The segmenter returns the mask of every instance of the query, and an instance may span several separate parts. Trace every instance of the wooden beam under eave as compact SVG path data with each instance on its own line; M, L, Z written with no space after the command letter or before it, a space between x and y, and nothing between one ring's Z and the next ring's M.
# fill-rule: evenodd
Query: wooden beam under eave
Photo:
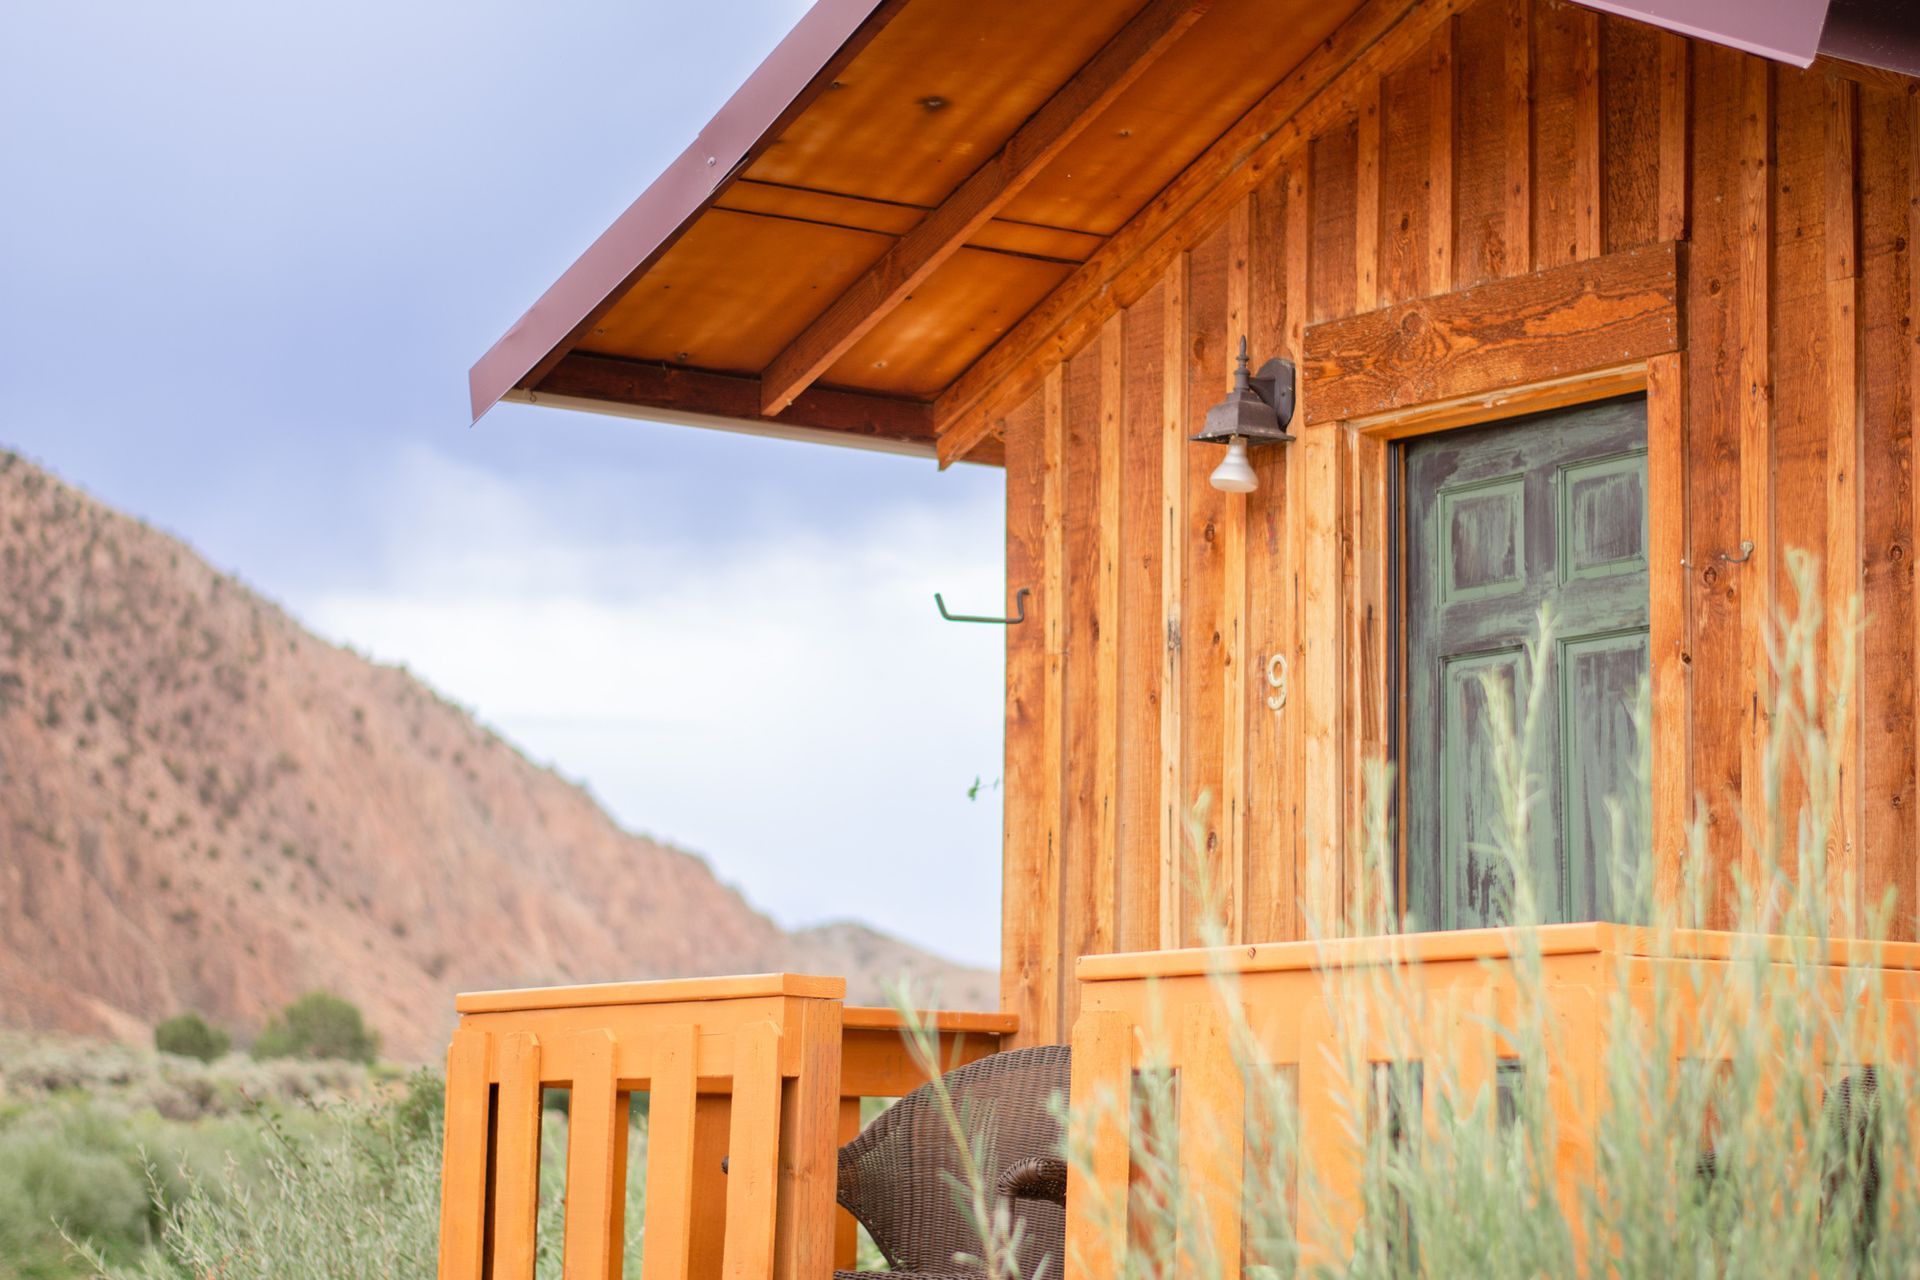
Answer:
M1090 125L1205 12L1211 0L1151 0L1012 136L1001 149L908 232L769 363L761 376L762 414L779 414L898 306Z
M930 405L924 402L833 388L811 388L782 414L769 420L759 414L760 388L757 378L579 352L568 354L534 390L512 393L508 399L766 434L804 437L834 443L930 456L934 443ZM989 436L966 459L997 466L1003 457L999 439Z

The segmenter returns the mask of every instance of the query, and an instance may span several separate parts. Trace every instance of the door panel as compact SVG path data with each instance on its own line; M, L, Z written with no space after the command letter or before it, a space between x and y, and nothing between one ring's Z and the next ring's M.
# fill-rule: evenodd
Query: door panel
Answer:
M1647 572L1646 456L1644 447L1632 452L1568 465L1560 468L1561 545L1567 549L1563 582Z
M1616 808L1627 818L1628 849L1639 831L1637 711L1649 665L1645 401L1635 399L1418 439L1405 446L1406 578L1405 907L1418 927L1463 928L1497 924L1511 918L1508 810L1496 772L1500 722L1519 732L1532 679L1546 679L1532 753L1525 867L1544 920L1611 918ZM1544 606L1553 613L1555 642L1540 659L1549 669L1534 673L1526 650Z
M1443 488L1440 492L1439 526L1450 543L1442 559L1442 599L1449 604L1509 594L1525 588L1524 477L1510 476L1487 482Z
M1604 873L1617 842L1610 806L1628 798L1620 794L1635 776L1640 748L1634 714L1649 667L1648 631L1644 628L1557 641L1561 699L1560 770L1562 797L1558 835L1562 874L1569 879L1569 894L1561 906L1566 919L1616 919L1612 875ZM1622 842L1634 839L1642 828L1629 806L1620 812Z
M1442 806L1441 882L1456 887L1461 928L1500 919L1507 889L1507 860L1497 852L1503 824L1496 745L1499 721L1512 722L1514 688L1524 689L1524 653L1517 647L1493 652L1450 656L1442 659L1444 699L1439 759L1444 774L1439 799ZM1495 697L1507 705L1496 707Z

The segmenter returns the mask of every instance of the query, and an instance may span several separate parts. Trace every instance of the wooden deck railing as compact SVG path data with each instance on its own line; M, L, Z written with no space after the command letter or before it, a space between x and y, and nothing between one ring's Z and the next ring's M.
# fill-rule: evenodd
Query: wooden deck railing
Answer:
M925 1081L900 1037L901 1019L891 1010L844 1007L842 979L776 974L480 993L459 996L460 1025L449 1048L439 1274L442 1280L531 1280L541 1231L560 1229L567 1280L621 1280L626 1233L642 1225L624 1222L630 1103L635 1091L649 1096L642 1279L822 1280L853 1262L854 1227L833 1204L837 1146L858 1130L860 1098L902 1095ZM543 1091L570 1090L564 1223L537 1221ZM1006 1014L928 1014L939 1034L942 1064L960 1065L995 1051L1017 1022Z
M530 1280L543 1233L559 1232L568 1280L619 1280L627 1233L644 1227L642 1280L823 1280L853 1262L854 1226L834 1205L836 1148L859 1130L861 1097L900 1096L924 1082L893 1011L844 1007L840 979L783 974L474 994L458 998L461 1022L449 1049L440 1280ZM1378 1089L1379 1067L1421 1064L1412 1123L1431 1124L1441 1075L1469 1095L1483 1083L1497 1086L1515 1055L1495 1028L1512 1024L1520 990L1509 931L1484 931L1088 957L1078 963L1082 1010L1073 1035L1072 1093L1078 1111L1102 1096L1130 1098L1138 1070L1155 1065L1178 1072L1175 1153L1182 1185L1195 1192L1223 1275L1239 1274L1248 1107L1244 1068L1290 1074L1300 1122L1286 1169L1312 1169L1315 1212L1294 1196L1308 1260L1320 1241L1348 1239L1359 1220L1361 1155L1353 1117L1373 1114L1355 1089ZM1660 967L1685 963L1690 979L1673 983L1667 1046L1676 1059L1712 1057L1689 1029L1702 1002L1721 998L1714 973L1733 964L1735 935L1690 932L1658 939L1641 930L1592 924L1545 927L1535 934L1554 1049L1547 1096L1555 1114L1557 1172L1570 1199L1594 1171L1594 1131L1604 1099L1610 989L1624 986L1639 1018ZM1137 1209L1130 1112L1107 1109L1068 1185L1068 1280L1098 1280L1115 1273ZM1912 1063L1920 984L1920 944L1834 944L1814 987L1843 1000L1845 966L1869 956L1880 972L1879 1061ZM571 1090L563 1221L537 1221L542 1091ZM943 1066L958 1066L997 1051L1017 1026L1006 1014L934 1014ZM649 1094L644 1224L624 1222L629 1102L636 1091ZM1380 973L1395 972L1406 1009L1378 1003ZM1341 1011L1372 999L1372 1016L1358 1022Z
M1512 1025L1519 989L1510 930L1477 931L1085 957L1077 965L1083 1002L1073 1035L1072 1094L1078 1111L1092 1098L1131 1099L1136 1070L1151 1065L1179 1073L1173 1143L1180 1182L1209 1220L1205 1228L1221 1275L1240 1275L1247 1124L1246 1066L1288 1073L1300 1120L1289 1165L1304 1259L1313 1261L1319 1244L1350 1239L1360 1211L1361 1151L1352 1118L1370 1114L1355 1089L1378 1088L1378 1066L1424 1064L1427 1083L1415 1103L1431 1125L1439 1064L1467 1099L1514 1058L1495 1028ZM1731 989L1720 980L1736 953L1738 935L1690 931L1659 938L1647 931L1600 923L1542 927L1537 933L1554 1060L1547 1096L1555 1116L1557 1172L1568 1204L1578 1203L1577 1185L1594 1175L1593 1135L1604 1098L1608 989L1625 984L1634 1018L1651 1018L1653 972L1660 966L1687 965L1687 977L1672 983L1666 1041L1677 1062L1711 1054L1698 1040L1696 1010ZM1134 1120L1130 1107L1101 1107L1086 1166L1069 1172L1067 1280L1105 1280L1129 1240ZM1845 965L1871 964L1882 970L1878 1027L1862 1028L1855 1043L1882 1045L1886 1062L1912 1063L1920 984L1920 944L1831 943L1813 987L1845 1010ZM1380 999L1380 974L1393 965L1407 1008ZM1307 1212L1297 1183L1309 1168L1318 1193L1315 1213ZM1781 963L1794 953L1788 939L1767 939ZM1341 1015L1372 1000L1371 1017ZM1235 1025L1247 1031L1236 1055Z

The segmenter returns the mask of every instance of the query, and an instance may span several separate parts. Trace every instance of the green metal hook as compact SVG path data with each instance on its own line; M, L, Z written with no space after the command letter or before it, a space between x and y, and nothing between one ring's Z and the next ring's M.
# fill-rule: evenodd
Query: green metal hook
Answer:
M956 615L949 612L940 593L935 593L936 604L943 619L953 622L993 624L994 625L1014 625L1024 622L1026 616L1025 601L1030 592L1029 588L1021 587L1016 594L1016 614L1011 618L969 615Z

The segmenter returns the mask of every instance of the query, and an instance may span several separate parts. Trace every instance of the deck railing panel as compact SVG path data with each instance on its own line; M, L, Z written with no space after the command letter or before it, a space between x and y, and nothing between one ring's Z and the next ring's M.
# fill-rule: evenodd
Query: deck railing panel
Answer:
M616 1280L625 1250L625 1152L631 1091L651 1093L643 1280L823 1280L854 1261L853 1224L834 1208L835 1148L858 1132L861 1097L906 1094L927 1076L901 1039L902 1017L888 1011L844 1008L827 979L774 976L468 996L449 1052L440 1280L530 1280L542 1231L563 1230L568 1280ZM1522 1084L1519 1049L1505 1040L1531 989L1516 970L1513 933L1483 931L1086 959L1071 1079L1082 1153L1068 1171L1068 1279L1117 1275L1145 1194L1133 1165L1135 1139L1173 1152L1181 1185L1198 1191L1186 1266L1204 1253L1230 1275L1241 1269L1246 1191L1290 1198L1307 1267L1360 1224L1362 1144L1368 1130L1437 1126L1444 1097L1492 1097L1497 1115ZM1702 1037L1699 1001L1739 998L1735 941L1705 932L1666 938L1600 924L1533 931L1553 1058L1546 1090L1555 1121L1557 1172L1568 1204L1593 1174L1613 997L1624 992L1628 1017L1652 1026L1655 986L1668 989L1666 1053L1710 1066L1724 1048ZM1806 991L1837 1009L1852 1007L1859 963L1873 963L1882 993L1845 1051L1870 1062L1913 1062L1914 1004L1920 1000L1920 947L1834 944ZM546 1086L573 1090L564 1221L539 1219L540 1101ZM998 1015L933 1015L943 1070L995 1052L1015 1023ZM1285 1079L1296 1100L1298 1125L1284 1151L1250 1150L1244 1120L1269 1101L1265 1071ZM1174 1133L1136 1133L1135 1077L1158 1087L1160 1068L1175 1072ZM1795 961L1792 943L1763 939L1775 964Z
M641 1280L826 1280L837 1266L851 1267L855 1238L834 1209L837 1146L858 1127L860 1097L904 1095L927 1078L901 1042L902 1018L888 1010L842 1009L840 980L793 974L483 993L459 998L462 1023L449 1048L439 1280L531 1280L542 1229L560 1229L567 1280L620 1280L625 1257L629 1114L633 1091L649 1093L646 1216ZM542 1224L538 1205L542 1095L551 1086L570 1090L564 1221ZM931 1014L942 1065L958 1066L994 1051L1018 1023L998 1014Z
M1521 976L1513 932L1482 931L1309 943L1089 957L1080 964L1082 1014L1074 1030L1073 1092L1078 1112L1131 1100L1139 1069L1171 1070L1177 1076L1177 1178L1207 1240L1179 1244L1189 1270L1203 1252L1228 1276L1240 1270L1243 1152L1229 1134L1247 1114L1242 1083L1259 1070L1290 1072L1295 1083L1297 1167L1310 1174L1312 1195L1299 1194L1293 1219L1304 1267L1337 1261L1323 1252L1351 1239L1362 1214L1361 1177L1365 1136L1390 1118L1432 1131L1445 1101L1496 1096L1522 1060L1499 1028L1515 1026L1533 980ZM1535 929L1532 939L1551 1065L1544 1089L1555 1121L1555 1168L1563 1204L1577 1204L1596 1171L1595 1133L1607 1099L1608 999L1618 989L1641 1035L1659 1027L1672 1059L1712 1064L1727 1050L1704 1030L1727 1021L1699 1016L1708 1002L1743 999L1738 938L1689 930L1668 938L1603 924ZM1812 963L1813 982L1789 987L1817 1019L1854 1009L1853 1053L1881 1062L1913 1062L1914 997L1920 996L1920 948L1837 943L1809 962L1791 939L1756 939L1773 964ZM1092 1280L1112 1274L1118 1244L1137 1228L1115 1190L1137 1178L1123 1114L1119 1124L1095 1133L1087 1150L1092 1173L1070 1178L1067 1280ZM1870 966L1883 996L1869 1005L1859 1001L1862 966ZM1418 1101L1384 1086L1398 1070L1417 1082ZM1775 1026L1777 1014L1734 1010L1736 1020ZM1818 1091L1826 1080L1762 1083ZM1655 987L1668 993L1656 1015Z

